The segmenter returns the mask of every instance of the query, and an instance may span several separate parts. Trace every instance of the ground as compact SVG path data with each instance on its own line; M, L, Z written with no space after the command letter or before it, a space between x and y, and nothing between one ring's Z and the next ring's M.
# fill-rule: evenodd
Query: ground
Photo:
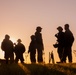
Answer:
M3 62L1 62L0 65L0 75L76 75L76 63L68 63L64 64L66 63L62 64L64 63L54 64L24 64L26 63L22 64L21 63L15 64L17 63L10 64L6 64Z

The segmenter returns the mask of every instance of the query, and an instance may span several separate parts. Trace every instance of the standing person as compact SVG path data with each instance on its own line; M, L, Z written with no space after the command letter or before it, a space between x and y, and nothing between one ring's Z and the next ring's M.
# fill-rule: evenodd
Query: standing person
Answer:
M36 63L36 56L35 58L36 52L36 40L34 35L31 36L31 41L29 47L28 54L30 51L30 57L31 63Z
M20 58L21 63L24 63L23 53L25 52L25 46L20 42L22 42L20 38L19 40L18 38L17 43L18 41L17 46L15 43L15 49L14 47L16 56L15 61L17 64Z
M6 34L5 37L6 38L2 41L1 45L1 49L5 52L4 56L6 60L6 64L8 64L8 61L10 57L10 63L13 63L14 61L14 53L13 55L14 49L13 43L10 39L10 36Z
M57 50L60 61L61 62L63 56L64 44L64 34L63 29L60 25L57 29L58 31L57 35L56 33L55 36L57 39L58 45Z
M64 51L63 58L62 62L66 62L66 57L68 57L69 62L72 63L72 46L74 41L74 37L72 32L71 32L69 28L69 24L65 24L64 26L65 32L64 36L65 34L65 38Z
M39 63L42 63L43 61L43 56L42 58L44 48L43 45L43 41L41 31L42 29L39 25L36 29L35 35L36 41L36 46L37 44L36 48L37 47L38 58L37 58Z

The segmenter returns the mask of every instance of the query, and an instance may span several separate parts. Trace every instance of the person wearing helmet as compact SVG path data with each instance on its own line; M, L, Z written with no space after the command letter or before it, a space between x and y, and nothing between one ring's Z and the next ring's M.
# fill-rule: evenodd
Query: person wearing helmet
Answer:
M14 61L14 53L13 55L14 49L13 43L10 39L10 37L7 33L5 36L5 40L4 38L1 44L1 48L5 53L4 58L5 56L6 62L7 65L8 63L9 57L10 59L10 63L13 63Z
M15 61L17 64L20 58L21 63L24 63L23 53L25 52L25 46L20 42L22 42L21 39L18 39L17 42L18 42L16 46L16 43L14 49L15 50L16 58L15 57Z
M57 49L57 50L60 61L60 63L63 57L64 44L64 34L63 29L60 25L59 27L57 27L58 32L59 33L55 34L55 36L57 39L57 44L58 42Z
M43 56L42 58L44 48L43 43L43 41L41 31L42 29L39 25L36 29L35 36L36 40L36 43L37 47L36 45L37 49L38 57L37 58L39 63L42 63L43 61Z

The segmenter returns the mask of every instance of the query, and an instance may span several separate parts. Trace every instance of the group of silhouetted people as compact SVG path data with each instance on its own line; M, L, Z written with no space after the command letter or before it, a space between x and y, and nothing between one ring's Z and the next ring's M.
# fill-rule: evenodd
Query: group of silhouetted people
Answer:
M66 64L66 59L68 56L69 62L72 62L72 46L74 41L74 37L72 33L69 28L69 24L65 24L64 26L65 32L63 32L63 28L60 26L57 28L58 32L59 33L55 34L55 36L57 39L57 43L53 45L56 49L57 47L57 50L60 60L61 63L65 62ZM18 63L18 62L20 58L21 63L24 63L24 59L23 54L26 50L25 47L21 42L22 42L21 39L19 39L17 40L17 44L12 42L10 39L10 36L7 34L6 34L4 39L3 40L1 44L1 49L5 52L4 56L6 60L7 65L10 58L10 63L14 63L12 62ZM39 25L36 29L36 31L33 36L32 34L30 37L31 41L28 48L28 53L30 53L30 57L31 63L37 63L35 62L38 61L38 63L43 63L43 53L44 47L43 43L42 34L41 33L42 29ZM54 59L53 55L53 51L51 54L51 58ZM37 52L37 60L36 59L36 50ZM14 54L15 52L15 56L16 56L14 60ZM53 61L54 63L54 60Z
M16 43L12 44L14 43L10 40L10 36L6 34L4 39L3 40L1 44L1 49L4 51L5 55L4 53L4 57L6 60L6 64L8 64L10 58L10 63L14 63L14 52L16 56L15 61L17 64L20 58L21 63L24 63L23 53L25 52L25 46L21 43L21 39L18 39L17 42L19 43L15 44Z
M36 63L36 49L37 51L37 59L38 63L42 63L43 61L43 51L44 49L42 36L41 31L42 29L39 25L36 29L36 30L35 34L31 36L31 41L29 47L28 54L30 51L30 59L32 63Z
M4 57L6 61L6 64L8 64L10 58L10 63L14 63L12 62L18 63L18 62L20 58L21 63L24 63L24 59L23 54L26 50L25 47L21 42L22 42L21 39L19 39L17 40L17 44L12 42L10 39L10 36L7 34L6 34L4 39L3 40L1 44L1 48L4 52L4 54L5 52ZM43 56L42 58L44 48L43 45L42 35L41 32L42 29L39 25L36 29L36 31L34 35L31 35L30 39L31 37L31 41L28 49L28 53L30 53L30 57L31 63L36 63L36 49L37 51L37 59L38 63L42 63L43 61ZM15 52L15 56L16 56L14 61L14 54Z
M72 32L71 32L69 28L69 24L65 24L64 26L65 32L63 32L63 28L60 26L57 28L58 32L59 33L55 34L55 36L57 39L57 43L53 45L56 49L57 48L58 55L60 59L61 64L62 63L66 63L66 58L68 57L69 62L72 63L72 46L74 41L74 37Z

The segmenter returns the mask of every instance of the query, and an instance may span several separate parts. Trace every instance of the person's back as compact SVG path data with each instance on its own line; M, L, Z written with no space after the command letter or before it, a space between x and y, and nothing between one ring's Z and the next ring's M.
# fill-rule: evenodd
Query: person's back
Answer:
M25 52L25 48L23 44L22 43L18 43L20 44L17 44L15 48L15 52L18 52L16 53L21 54Z
M13 48L13 44L11 40L8 40L4 39L2 43L2 47L1 45L2 50L7 52L11 51L12 50L9 50Z
M69 29L65 31L65 46L72 46L72 45L74 41L74 37L71 31Z

